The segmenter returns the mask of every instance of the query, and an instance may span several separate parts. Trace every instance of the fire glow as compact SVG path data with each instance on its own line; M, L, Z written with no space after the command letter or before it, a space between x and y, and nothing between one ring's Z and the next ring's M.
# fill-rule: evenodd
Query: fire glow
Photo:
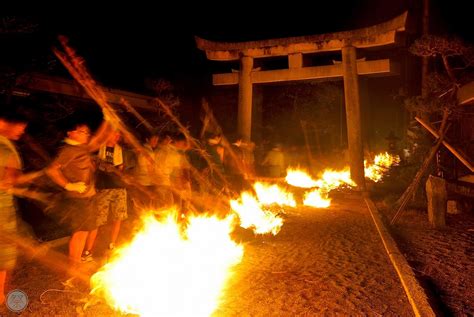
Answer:
M273 212L264 208L263 204L259 202L257 198L248 192L243 192L238 200L231 200L230 203L232 210L237 213L240 219L240 226L245 229L252 228L255 234L260 234L271 233L275 235L279 232L283 224L283 219L274 214Z
M253 186L257 195L258 200L261 204L265 205L269 205L276 204L281 206L285 206L296 207L296 202L292 193L286 191L278 185L274 184L273 185L260 182L256 182Z
M281 229L284 220L266 207L273 205L297 207L294 195L278 185L254 183L256 196L249 192L242 192L238 199L229 201L234 214L224 219L206 216L191 216L187 218L188 225L184 229L176 220L176 212L172 210L162 222L151 216L146 218L142 229L129 244L117 250L112 260L91 277L92 293L104 298L111 307L122 313L144 316L210 316L218 308L234 266L241 262L244 250L242 246L235 243L229 236L237 222L235 216L239 217L241 228L252 228L255 234L271 233L275 236ZM356 186L350 178L349 167L339 171L328 169L324 170L319 179L315 180L307 173L301 170L289 170L286 180L290 185L308 189L304 195L304 205L320 208L329 208L331 201L328 196L329 192L342 186ZM365 163L365 172L367 177L378 182L390 166L398 163L399 159L385 153L376 156L372 165Z
M287 170L287 174L285 178L286 182L291 185L296 187L305 188L310 188L318 186L317 182L311 178L311 177L306 171L299 169L290 168Z
M110 306L123 313L137 314L141 316L209 316L217 309L227 281L232 274L232 267L241 262L244 248L232 241L229 235L232 230L233 215L221 220L215 217L190 217L187 228L182 230L176 220L175 216L172 212L162 223L151 217L146 218L142 230L136 235L131 243L117 251L113 259L90 278L94 293L104 297Z
M305 193L304 198L303 205L308 206L319 208L327 208L331 205L331 201L328 197L328 196L327 192L324 192L318 189L315 189L315 190Z
M341 171L336 171L329 169L324 170L324 171L319 179L315 180L305 170L288 169L286 179L289 184L296 187L305 188L313 188L304 194L303 203L304 205L318 208L329 208L331 201L328 195L330 191L345 185L354 186L356 185L350 178L349 168L348 167Z
M289 168L285 179L287 183L293 186L303 188L312 188L312 190L304 194L303 205L321 208L325 208L329 207L331 201L328 196L330 191L344 186L352 187L356 186L355 182L350 178L350 168L346 167L341 170L325 169L322 173L320 178L315 180L304 170ZM396 165L400 162L400 158L385 152L375 156L373 164L369 164L364 160L364 171L367 178L375 182L380 181L385 173L391 166Z
M386 152L385 153L381 153L375 156L373 164L369 164L365 160L364 163L365 169L364 167L365 176L375 182L377 182L381 180L384 174L391 166L398 165L400 161L399 156L393 156Z

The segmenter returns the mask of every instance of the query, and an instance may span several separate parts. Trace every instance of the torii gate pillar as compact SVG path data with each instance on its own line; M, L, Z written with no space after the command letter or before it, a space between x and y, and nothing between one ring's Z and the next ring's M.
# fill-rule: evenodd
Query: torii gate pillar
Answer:
M220 61L235 61L240 60L240 73L213 74L213 81L214 85L232 85L239 84L238 130L244 140L250 141L251 135L252 105L252 84L258 84L304 80L325 80L343 77L345 94L351 177L361 191L365 189L360 99L358 88L358 76L373 75L371 76L392 75L398 72L395 63L388 59L366 60L356 61L356 49L363 49L398 44L398 33L404 31L408 13L405 12L399 16L382 23L361 29L316 35L242 42L213 42L196 37L196 42L199 49L205 51L208 59ZM304 55L341 51L342 55L342 63L335 63L331 65L304 65L303 60ZM258 59L288 56L288 68L268 70L253 69L253 59Z
M242 56L240 59L239 86L238 107L238 131L240 135L244 141L250 141L251 139L252 106L252 86L251 73L253 66L253 58L248 56Z
M364 163L362 138L361 119L360 101L359 90L357 65L356 54L356 48L350 45L342 46L342 54L343 76L346 113L347 129L351 179L355 182L360 190L365 190Z

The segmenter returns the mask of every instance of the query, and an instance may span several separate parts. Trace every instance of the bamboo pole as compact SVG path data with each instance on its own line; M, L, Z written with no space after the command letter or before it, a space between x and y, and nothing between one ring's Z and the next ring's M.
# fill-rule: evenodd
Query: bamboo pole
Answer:
M430 165L444 138L446 132L448 128L447 123L449 115L449 110L445 109L443 114L443 118L440 129L440 136L435 145L431 149L429 153L426 157L421 167L416 174L411 184L407 188L397 202L398 208L390 223L392 226L399 219L401 215L404 211L408 203L416 191L423 176L428 169Z
M62 53L58 48L53 48L54 53L76 81L83 87L86 92L100 107L108 124L121 132L122 134L136 150L143 153L152 161L152 158L147 155L145 150L141 144L131 132L127 128L108 101L105 94L104 90L98 86L87 70L84 64L84 60L78 56L72 48L68 46L67 38L63 36L59 38L64 50Z
M120 100L120 104L124 106L126 109L128 111L134 115L148 130L150 132L154 131L153 130L153 128L149 122L137 111L135 109L126 99L122 97Z
M474 166L470 163L468 159L463 156L460 151L455 148L446 141L444 140L443 139L442 144L455 156L472 172L474 172ZM416 117L415 116L415 120L416 120L425 128L436 138L439 139L439 133L436 132L430 125L420 118Z

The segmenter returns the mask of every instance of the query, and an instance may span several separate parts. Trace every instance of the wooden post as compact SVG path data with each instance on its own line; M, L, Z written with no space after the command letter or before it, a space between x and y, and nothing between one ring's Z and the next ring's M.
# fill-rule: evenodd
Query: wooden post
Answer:
M238 130L244 141L251 141L251 131L252 109L252 88L251 73L253 65L253 58L248 56L242 56L240 59L239 86L238 113Z
M441 228L445 226L445 218L447 202L447 197L446 182L444 179L430 175L426 183L426 189L428 204L428 216L430 224L434 228Z
M357 184L359 190L365 190L365 184L363 152L361 122L360 100L359 93L358 77L356 55L356 48L350 45L342 47L342 57L343 71L344 89L346 108L346 113L349 155L350 163L350 171L352 180Z
M301 53L292 53L288 55L288 60L289 68L292 69L297 68L301 68L303 65L303 54Z

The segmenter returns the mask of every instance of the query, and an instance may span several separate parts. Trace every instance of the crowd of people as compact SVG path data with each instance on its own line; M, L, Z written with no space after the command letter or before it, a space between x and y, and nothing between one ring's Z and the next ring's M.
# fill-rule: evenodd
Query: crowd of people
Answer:
M208 134L198 143L190 143L185 134L165 132L149 134L139 146L131 146L131 142L104 117L102 124L93 135L87 123L74 121L66 130L66 136L54 159L42 170L35 173L22 174L22 159L14 143L23 135L29 119L11 110L0 112L0 303L4 301L6 274L14 268L17 256L17 248L12 238L17 235L18 218L15 206L15 189L30 183L39 177L46 177L56 185L57 191L50 198L44 208L46 214L70 234L69 247L69 258L71 266L92 260L100 227L107 226L111 235L98 238L107 240L108 249L114 249L120 233L121 224L131 213L136 215L145 210L162 210L174 206L182 216L191 208L193 193L206 191L211 187L218 192L240 191L256 176L255 144L237 137L230 142L221 134ZM283 177L286 168L281 144L275 144L261 161L264 177Z

